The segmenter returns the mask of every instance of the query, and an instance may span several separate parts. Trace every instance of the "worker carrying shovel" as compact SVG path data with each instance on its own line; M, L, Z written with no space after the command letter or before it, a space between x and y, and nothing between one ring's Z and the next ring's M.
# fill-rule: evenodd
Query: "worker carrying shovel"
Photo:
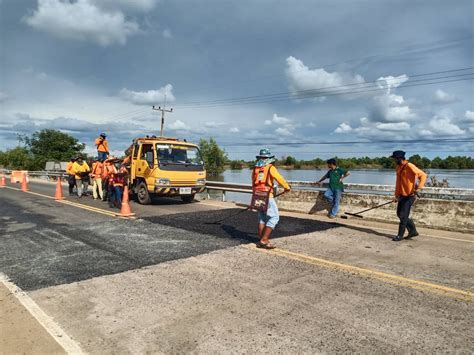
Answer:
M262 149L257 157L257 161L252 174L252 179L253 193L250 208L254 209L258 211L258 231L260 240L256 245L258 248L271 249L275 248L269 241L270 236L279 221L279 211L274 197L276 193L276 186L280 185L286 192L290 191L290 186L280 174L277 169L273 164L275 160L269 149Z
M395 241L399 241L403 240L406 229L408 229L408 234L406 238L409 239L419 235L413 220L409 218L411 208L418 197L418 191L424 187L427 177L426 173L425 173L414 165L406 160L404 151L394 151L391 157L396 161L396 180L395 197L393 198L393 202L397 202L397 215L400 220L398 234L391 240Z

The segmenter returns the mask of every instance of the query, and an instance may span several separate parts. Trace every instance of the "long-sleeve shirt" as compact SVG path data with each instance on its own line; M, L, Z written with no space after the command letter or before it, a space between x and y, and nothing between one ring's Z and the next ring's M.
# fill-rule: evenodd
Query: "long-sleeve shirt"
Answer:
M97 138L95 142L95 144L97 147L97 151L101 152L105 152L107 153L109 152L108 141L105 139Z
M275 166L271 166L269 170L269 182L273 187L275 179L276 181L279 185L285 189L289 190L290 188L289 184L287 182L281 174L280 174ZM273 197L273 194L270 194L270 197Z
M86 173L90 172L90 168L86 162L84 162L81 164L80 164L77 162L76 161L73 165L72 169L75 175L75 179L80 180L83 176Z
M413 164L405 160L401 165L397 165L396 170L397 179L396 180L395 196L410 196L414 194L416 189L420 189L424 187L427 178L427 174ZM418 185L416 180L418 179Z
M69 175L75 175L73 169L73 164L75 163L71 162L68 162L66 166L66 173Z

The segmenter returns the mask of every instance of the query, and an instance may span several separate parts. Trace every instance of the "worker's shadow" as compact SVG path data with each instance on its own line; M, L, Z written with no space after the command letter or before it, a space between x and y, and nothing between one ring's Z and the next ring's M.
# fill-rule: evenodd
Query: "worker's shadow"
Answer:
M323 193L322 191L318 193L315 203L309 212L309 214L314 214L318 212L323 211L329 212L331 205L324 197L324 191Z

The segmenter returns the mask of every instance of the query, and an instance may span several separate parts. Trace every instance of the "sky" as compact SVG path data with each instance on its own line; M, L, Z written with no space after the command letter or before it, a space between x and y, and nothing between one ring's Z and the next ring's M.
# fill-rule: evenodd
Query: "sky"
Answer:
M44 128L58 129L74 136L87 145L87 152L94 153L94 140L102 131L108 135L112 152L120 156L135 137L160 134L160 112L152 110L153 105L174 109L165 118L165 135L196 142L203 138L215 138L232 159L252 159L261 147L269 147L278 157L290 155L303 159L357 156L386 156L397 149L425 156L474 155L474 90L473 1L469 0L324 0L65 0L0 0L0 150L18 146L18 134L30 134Z

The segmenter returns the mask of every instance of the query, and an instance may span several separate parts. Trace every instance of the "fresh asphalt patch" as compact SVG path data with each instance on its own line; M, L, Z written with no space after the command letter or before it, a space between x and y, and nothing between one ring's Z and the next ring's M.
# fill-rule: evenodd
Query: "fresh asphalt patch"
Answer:
M165 215L160 216L146 217L144 219L153 223L170 226L175 226L190 232L201 233L225 239L232 239L240 241L244 243L258 241L257 228L258 219L255 211L243 211L238 208L232 208L230 209L225 209ZM338 227L340 224L285 216L280 216L280 221L273 233L271 239L322 231ZM225 219L221 224L212 224L213 222Z

